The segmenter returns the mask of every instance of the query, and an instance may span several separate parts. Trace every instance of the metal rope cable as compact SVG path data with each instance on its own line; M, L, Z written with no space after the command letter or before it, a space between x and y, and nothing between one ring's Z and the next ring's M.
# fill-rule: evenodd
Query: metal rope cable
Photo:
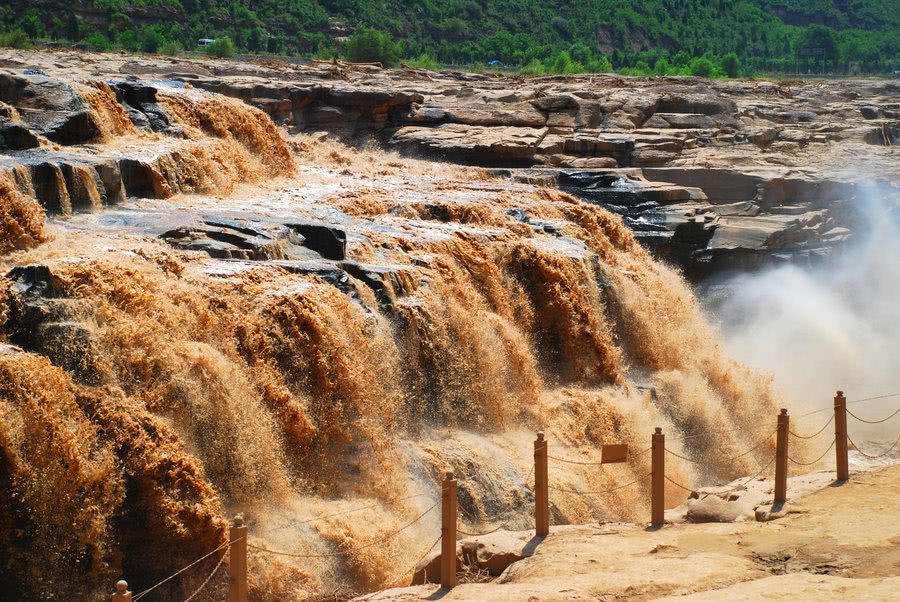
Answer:
M273 529L270 533L275 533L284 529L301 524L307 524L328 518L350 514L377 507L381 505L381 502L377 502L370 505L364 506L349 510L332 513L293 523L289 523L280 527ZM405 501L426 495L427 494L417 494L394 500L390 500L388 501L399 502Z
M791 462L800 466L810 466L817 463L825 457L825 456L834 446L836 442L834 438L832 442L822 455L815 460L811 462L800 462L791 458L788 454L787 459Z
M229 541L221 545L197 560L188 565L161 581L147 589L134 595L131 599L135 602L150 592L196 565L210 556L234 542ZM238 541L245 536L243 536L233 541Z
M585 462L569 460L553 456L548 455L548 458L554 460L569 464L581 465L592 466L597 466L602 464L602 462Z
M900 392L891 394L876 396L847 402L847 405L857 404L863 402L882 399L900 396ZM802 418L832 409L832 407L827 407L812 411L802 415L798 416L798 418Z
M724 460L725 463L729 463L747 455L755 450L777 433L777 427L776 430L771 432L768 436L758 441L755 445L744 452L728 459ZM664 448L666 452L672 455L688 462L700 465L702 463L698 461L690 459L667 448Z
M613 492L636 484L653 473L647 473L646 475L626 484L609 489L592 491L583 491L567 489L548 485L548 489L562 492L582 495L591 494L601 494Z
M754 451L767 441L774 435L777 433L777 428L766 437L760 440L752 447L746 451L738 455L728 459L724 462L729 463L740 458L745 456Z
M900 434L888 450L883 453L876 456L869 455L861 450L849 436L848 433L847 437L850 442L858 453L869 459L878 459L885 456L891 452L897 445L900 441Z
M461 529L457 526L456 531L461 534L469 536L482 536L491 534L496 532L502 529L502 525L492 530L479 533L472 533Z
M700 462L691 459L672 451L667 448L665 448L665 452L666 452L676 457L686 461L689 462L696 464L700 464Z
M732 488L723 491L706 493L702 499L704 499L710 495L719 495L732 492L746 487L747 484L761 475L775 462L777 456L773 456L769 463L765 466L757 473L742 483Z
M666 475L663 476L666 480L680 488L692 493L696 490L683 486Z
M900 407L897 410L887 417L881 420L877 420L871 421L863 419L853 414L850 410L846 410L848 414L857 420L864 423L869 424L876 424L885 422L900 413Z
M457 526L457 531L465 535L474 536L478 536L490 534L498 531L502 528L502 524L501 526L489 531L481 533L470 533L465 531L461 529ZM458 509L472 524L476 523L483 524L483 521L477 521L460 505L458 505Z
M224 560L228 553L223 553L222 557L216 566L213 570L200 586L189 597L185 599L185 602L189 602L201 592L220 568Z
M362 550L386 542L417 522L436 507L439 502L435 502L433 505L415 519L402 527L382 538L355 549ZM341 553L321 554L309 555L288 553L271 550L257 546L248 543L248 547L261 552L282 556L298 558L328 558L341 556Z
M834 415L832 414L828 421L824 424L822 428L812 435L806 436L800 435L796 433L789 429L789 434L799 439L803 439L807 440L815 437L822 433L829 425L834 420Z
M525 487L527 488L529 487L528 482L531 478L532 473L533 474L535 467L534 463L532 463L532 466L530 471L528 475L525 480ZM530 488L532 489L535 487L531 486Z

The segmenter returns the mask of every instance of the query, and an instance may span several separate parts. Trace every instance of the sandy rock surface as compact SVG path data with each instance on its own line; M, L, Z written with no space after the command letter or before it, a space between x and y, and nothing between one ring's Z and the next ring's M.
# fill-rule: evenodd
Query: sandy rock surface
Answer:
M694 525L688 524L669 525L659 530L646 530L637 525L617 524L553 527L549 537L537 545L534 555L510 566L500 577L488 583L465 583L447 592L430 585L388 590L359 598L366 601L435 599L450 600L561 600L616 599L622 600L679 599L695 600L816 599L843 600L849 599L888 600L897 595L900 565L900 508L893 501L900 490L900 466L894 465L884 469L853 473L849 482L839 486L826 486L796 501L789 500L788 506L797 510L774 522Z

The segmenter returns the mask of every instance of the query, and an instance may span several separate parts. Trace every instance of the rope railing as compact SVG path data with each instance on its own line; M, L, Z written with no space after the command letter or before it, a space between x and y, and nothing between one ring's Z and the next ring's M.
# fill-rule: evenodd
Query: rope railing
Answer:
M491 534L496 532L502 529L502 525L497 527L492 530L479 533L473 533L465 531L459 528L457 523L457 531L462 534L469 536L481 536ZM458 510L472 523L476 523L483 524L485 521L479 521L473 518L469 512L465 510L462 506L458 506Z
M885 418L880 420L867 420L859 417L849 410L850 409L846 410L847 414L859 421L868 424L876 424L883 423L889 420L900 413L900 408L899 408L891 414Z
M665 480L678 487L682 489L691 493L694 493L696 490L693 488L686 487L684 486L672 479L667 475L664 476Z
M710 495L721 495L744 489L749 483L758 478L765 472L775 463L777 456L773 456L773 458L758 472L754 475L746 479L743 483L728 489L722 491L708 492L704 494L703 499L704 499Z
M216 566L213 570L200 586L190 596L185 599L185 602L191 602L206 586L217 572L222 565L227 555L226 553L223 553L222 556Z
M390 533L386 536L354 549L358 551L369 548L376 545L379 545L388 541L420 520L435 508L437 507L439 502L435 502L434 504L412 521L400 528ZM273 554L279 556L308 559L309 558L330 558L344 556L340 553L318 554L297 554L271 550L248 543L247 547L263 553Z
M791 430L789 430L789 434L794 437L799 439L808 440L816 437L820 434L832 423L834 419L834 415L832 414L828 421L815 433L811 435L806 436L798 434Z
M723 460L723 463L730 463L751 453L760 447L764 443L777 433L777 428L776 431L771 432L767 437L761 439L749 449L735 456ZM699 465L704 463L697 460L692 459L673 451L668 448L665 448L665 452L684 461Z
M850 438L848 433L847 438L856 451L863 456L869 459L879 459L884 457L891 453L896 446L900 443L900 435L886 451L881 454L877 455L871 455L866 453L861 450L857 444Z
M150 587L132 596L132 602L136 602L151 592L185 572L192 568L217 552L229 546L231 542L226 542L198 559Z
M272 529L270 533L276 533L287 528L305 524L310 524L319 521L340 516L351 514L362 511L377 508L383 505L383 502L377 502L368 505L315 517L294 522ZM389 502L397 503L425 496L427 494L416 494L393 500L386 500Z
M652 474L648 473L637 479L625 484L610 488L601 490L585 491L564 488L551 485L548 485L548 489L566 493L582 495L598 495L610 493L635 485Z
M703 463L665 446L666 440L661 428L657 427L651 438L652 446L638 454L627 454L627 447L621 444L603 445L601 462L576 460L549 454L544 433L540 431L534 444L534 461L523 485L534 492L536 535L542 537L550 536L549 491L582 496L610 494L650 480L651 524L658 527L664 525L665 483L670 484L696 496L697 488L687 486L665 473L665 458L667 454L693 464ZM848 480L847 457L848 442L860 455L870 459L884 458L900 445L900 434L885 452L876 455L862 451L847 433L847 414L865 424L881 424L900 414L900 408L881 420L863 419L846 409L847 401L839 390L834 400L834 413L821 428L808 436L791 431L787 408L780 411L777 428L744 451L719 462L729 463L751 454L777 435L776 454L757 473L729 488L707 487L713 491L703 491L703 500L710 495L720 496L742 489L775 465L775 502L786 501L787 465L810 466L818 463L835 447L838 481ZM333 558L345 556L351 548L346 542L335 552L320 554L295 553L275 550L249 543L243 517L239 515L234 518L228 541L150 587L132 596L125 581L118 581L112 602L137 602L227 547L230 551L222 554L214 568L184 602L192 602L210 583L228 558L229 602L247 602L247 549L261 553L300 559ZM487 525L498 519L476 518L457 503L457 481L450 471L442 483L441 498L409 522L352 550L363 550L384 544L418 523L438 506L442 504L441 535L426 550L413 567L413 572L441 540L442 544L441 563L441 586L449 589L456 584L456 555L454 551L458 536L481 537L502 530L502 525L488 531L472 532L459 528L461 514L473 525ZM597 490L584 490L549 484L548 460L579 466L594 467L638 457L650 451L652 470L626 483ZM788 455L789 437L808 440L821 436L832 422L835 426L835 437L822 454L809 463ZM402 502L427 495L416 494L309 518L269 530L270 534L291 526L306 524L376 508L387 502ZM899 393L859 399L848 403L858 403L900 396ZM697 433L677 441L708 437L709 433ZM825 410L817 410L800 416L809 416ZM528 485L533 473L534 485Z
M801 466L811 466L817 463L822 460L835 445L837 438L834 438L828 448L816 459L812 461L808 462L803 462L796 460L789 455L787 457L788 461L796 465Z
M900 393L891 393L893 394L888 394L870 397L846 402L846 405L851 405L871 401L896 397L900 397ZM830 407L824 407L819 409L815 410L799 415L798 418L803 418L833 409Z

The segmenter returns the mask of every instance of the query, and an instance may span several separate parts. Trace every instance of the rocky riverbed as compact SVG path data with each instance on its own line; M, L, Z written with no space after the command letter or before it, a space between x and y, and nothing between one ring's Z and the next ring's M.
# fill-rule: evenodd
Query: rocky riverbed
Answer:
M711 81L694 78L623 78L614 76L522 77L380 68L342 64L293 65L263 60L253 63L206 60L159 59L63 52L37 53L0 52L4 156L0 169L28 171L25 187L51 212L69 214L119 202L125 195L160 198L204 187L180 172L184 132L168 116L176 107L158 104L157 93L200 100L204 91L225 95L259 108L287 132L310 133L357 145L371 143L409 155L498 168L496 176L561 188L622 215L644 245L699 280L719 270L748 269L793 262L808 265L823 261L849 240L861 222L854 206L862 195L880 195L896 208L900 175L894 144L900 134L900 88L895 81ZM78 86L107 84L127 114L128 123L97 123L110 116L93 116ZM120 136L133 129L157 134L154 144L110 149L90 146L105 136ZM72 89L65 81L83 82Z
M897 217L900 168L895 156L899 88L892 81L736 82L596 76L525 78L332 64L311 65L0 50L0 462L0 493L12 519L0 518L1 589L24 597L99 598L123 574L140 591L222 544L231 514L245 512L253 545L318 558L300 561L251 553L251 590L257 599L303 599L332 592L357 593L410 583L414 565L440 525L434 513L381 546L373 546L439 501L441 474L457 472L465 526L525 530L531 522L531 445L536 429L573 460L596 462L603 443L626 443L634 454L608 472L570 464L553 472L562 488L596 492L633 482L637 487L612 494L554 496L550 510L555 524L646 520L649 434L659 425L672 436L671 477L691 487L719 485L765 468L775 444L765 440L779 407L803 408L773 387L771 378L729 357L692 287L728 272L827 263L872 226L862 207L877 196L885 220ZM164 597L185 599L214 567L214 558L198 572L168 583ZM667 490L667 508L685 503L686 492ZM350 518L330 518L335 508L358 511ZM208 599L219 599L225 583L216 581Z

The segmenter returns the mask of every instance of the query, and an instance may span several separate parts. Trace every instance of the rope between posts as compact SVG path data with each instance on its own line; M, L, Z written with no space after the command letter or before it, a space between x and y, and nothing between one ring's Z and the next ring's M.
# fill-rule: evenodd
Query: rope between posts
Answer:
M829 446L822 455L815 460L808 462L800 462L791 458L788 454L787 459L791 462L800 466L810 466L817 463L825 457L825 456L834 446L836 442L836 439L834 439Z
M554 460L569 464L581 465L590 466L597 466L602 464L602 462L585 462L569 460L553 456L548 455L548 458Z
M480 536L490 534L498 531L503 527L501 526L489 531L481 533L470 533L465 531L461 529L457 526L457 531L465 535L474 536ZM458 505L458 510L473 523L480 522L482 521L477 521L460 505Z
M600 494L609 493L632 486L638 483L643 479L651 475L653 473L647 473L646 475L626 484L605 490L587 491L574 490L552 486L553 485L548 485L548 489L568 493L584 495L589 494Z
M759 472L752 476L742 483L729 489L723 491L706 493L702 499L704 499L710 495L719 495L732 492L746 487L747 484L760 476L769 468L774 464L777 456L773 456L769 463L760 470Z
M900 441L900 434L888 450L881 454L873 456L866 453L861 450L849 436L848 433L847 438L852 445L858 453L869 459L878 459L883 457L889 454L897 445Z
M741 458L745 456L754 451L767 441L774 435L777 433L777 428L764 438L760 440L752 447L743 453L726 460L726 463L729 463L733 461Z
M382 538L355 549L360 550L365 549L388 541L400 533L420 520L437 506L438 502L434 504L415 519L402 527ZM343 555L339 553L319 554L310 555L304 554L298 554L275 551L253 545L248 543L248 547L261 552L282 556L298 558L327 558L338 557Z
M850 410L846 410L848 414L857 420L864 423L869 424L876 424L885 422L900 413L900 407L897 410L887 417L881 420L876 420L872 421L863 419L853 414Z
M201 592L217 572L222 565L228 553L224 553L216 566L213 570L200 586L189 597L185 599L185 602L189 602Z
M240 538L225 543L221 545L197 560L188 565L147 589L134 595L131 601L136 602L147 594L179 575L183 573L212 555L235 542L240 540L245 536L241 536Z
M814 438L820 434L830 425L834 418L833 413L832 415L822 428L812 435L806 436L800 435L796 433L789 429L789 434L799 439L806 439L806 440Z
M870 401L884 399L894 397L900 397L900 393L892 393L894 394L889 394L877 396L850 401L845 404L850 405ZM798 418L801 418L816 414L825 411L833 409L832 407L827 407L812 411L802 415L798 416Z
M686 461L689 462L696 464L700 464L700 462L691 459L672 451L665 447L665 451L670 454L676 457Z
M744 452L735 456L725 460L726 464L731 462L745 456L754 451L771 438L775 434L777 433L777 429L772 432L766 437L758 441L755 445ZM665 447L666 452L685 461L699 465L704 463L688 458Z
M675 481L666 475L663 476L666 480L680 488L692 493L696 490L686 487Z
M354 513L378 507L383 504L381 502L377 502L370 505L364 506L349 510L332 513L301 521L289 523L280 527L273 529L270 533L274 533L282 530L291 527L301 524L309 524L313 522L330 518ZM424 496L425 494L417 494L394 500L388 500L388 502L400 502Z
M457 525L456 531L461 534L469 536L482 536L491 534L496 532L502 529L502 525L492 530L480 533L473 533L460 529Z

